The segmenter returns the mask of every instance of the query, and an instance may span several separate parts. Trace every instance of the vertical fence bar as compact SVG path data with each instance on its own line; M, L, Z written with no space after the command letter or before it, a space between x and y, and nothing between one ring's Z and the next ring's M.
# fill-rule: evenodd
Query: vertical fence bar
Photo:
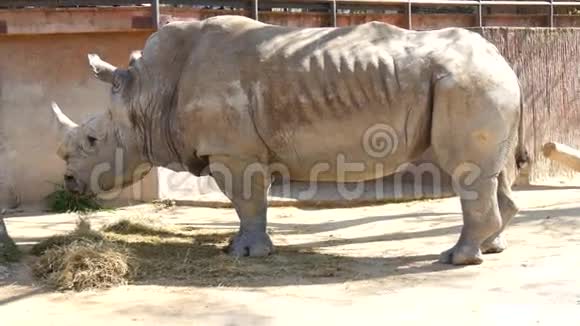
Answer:
M259 13L259 5L258 0L252 0L251 10L252 14L252 18L257 21L259 21L259 16L258 11Z
M157 30L159 27L159 0L152 0L151 2L152 20L152 24L154 29Z
M332 0L330 4L331 13L331 26L333 27L337 27L337 5L336 0Z
M483 26L483 9L481 1L482 0L478 0L477 15L478 25L481 29Z
M553 0L549 0L550 4L550 27L553 28L554 26L554 5Z
M407 26L410 31L413 28L412 23L412 0L408 0L407 9L406 7L407 19Z

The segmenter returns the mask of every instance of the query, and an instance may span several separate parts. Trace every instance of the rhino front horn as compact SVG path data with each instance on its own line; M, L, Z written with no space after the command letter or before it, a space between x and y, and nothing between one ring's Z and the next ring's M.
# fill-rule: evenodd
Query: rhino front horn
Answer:
M53 122L54 128L58 134L62 138L67 133L78 125L75 123L63 113L59 106L53 101L51 105L54 116Z

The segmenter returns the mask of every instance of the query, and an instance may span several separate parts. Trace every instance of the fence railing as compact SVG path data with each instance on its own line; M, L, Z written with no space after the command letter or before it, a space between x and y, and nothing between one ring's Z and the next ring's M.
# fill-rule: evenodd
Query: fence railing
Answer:
M325 11L329 13L332 26L337 26L337 14L344 10L377 10L395 9L405 13L407 17L407 28L413 29L412 14L420 11L422 7L436 7L471 8L476 16L479 27L484 27L484 9L491 7L541 7L546 9L545 15L548 19L547 26L554 27L555 9L559 7L575 8L580 11L580 1L537 0L531 1L501 1L479 0L336 0L19 0L1 0L0 8L53 7L123 6L151 6L154 27L159 25L159 9L161 5L174 6L191 6L221 8L235 8L249 10L252 18L259 20L259 11L264 10L269 10L273 8L298 8L307 11Z

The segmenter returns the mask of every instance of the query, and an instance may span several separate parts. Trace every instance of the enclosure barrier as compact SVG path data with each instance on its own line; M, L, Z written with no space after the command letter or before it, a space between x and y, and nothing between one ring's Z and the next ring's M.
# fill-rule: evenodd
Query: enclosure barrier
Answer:
M182 6L225 7L249 10L250 16L256 20L260 20L259 14L261 10L270 10L274 8L310 10L317 11L326 11L330 17L330 25L337 27L337 14L343 10L384 10L396 8L407 15L407 29L413 29L412 15L414 7L435 6L441 6L457 8L469 8L475 11L477 27L484 27L484 9L494 7L510 7L514 8L529 7L540 7L546 9L547 22L544 27L555 27L556 8L580 8L580 3L576 1L539 0L527 1L501 1L479 0L351 0L165 0L161 1L157 0L148 1L140 0L35 0L31 1L25 0L6 0L0 3L0 8L53 7L113 6L141 6L145 5L151 7L152 27L157 28L160 22L159 5Z

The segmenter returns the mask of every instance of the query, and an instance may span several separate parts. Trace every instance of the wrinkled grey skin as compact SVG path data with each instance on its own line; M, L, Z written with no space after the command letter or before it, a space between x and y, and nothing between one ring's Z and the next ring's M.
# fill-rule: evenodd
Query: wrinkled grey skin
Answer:
M115 123L110 113L104 114L90 118L79 127L62 113L57 104L53 102L52 106L57 128L60 134L61 138L57 153L67 164L64 180L65 187L71 191L80 193L103 192L127 186L139 180L150 170L151 166L140 153L137 140L135 136L135 132L126 126ZM122 157L116 154L121 151Z
M274 250L266 229L267 195L272 164L283 165L292 180L310 180L315 164L326 161L327 169L315 173L318 181L357 181L377 178L391 173L403 163L412 161L431 146L440 167L453 176L467 162L481 172L466 189L478 193L475 200L460 192L464 223L459 240L455 246L441 255L441 262L457 264L480 264L483 253L500 252L506 247L501 232L518 210L509 193L513 178L509 170L527 160L522 144L521 95L517 77L495 47L475 33L455 28L424 32L409 31L377 22L345 28L293 28L268 25L240 16L218 16L199 22L171 23L149 37L141 56L132 56L128 69L117 68L90 54L90 63L98 78L112 84L111 104L106 112L80 126L75 125L55 108L57 120L63 139L59 152L67 161L67 188L82 192L90 191L88 176L95 166L107 161L113 167L115 148L123 148L127 160L117 178L127 185L142 176L133 172L139 166L168 166L186 169L196 175L210 173L234 205L240 219L240 229L228 248L233 255L265 256ZM378 123L392 126L398 141L397 149L382 158L369 154L361 143L366 131ZM348 162L363 162L367 169L342 175L336 158L343 154ZM269 172L243 179L248 167ZM100 183L107 189L115 178L109 174ZM86 136L97 138L91 145ZM246 195L244 187L252 190Z

